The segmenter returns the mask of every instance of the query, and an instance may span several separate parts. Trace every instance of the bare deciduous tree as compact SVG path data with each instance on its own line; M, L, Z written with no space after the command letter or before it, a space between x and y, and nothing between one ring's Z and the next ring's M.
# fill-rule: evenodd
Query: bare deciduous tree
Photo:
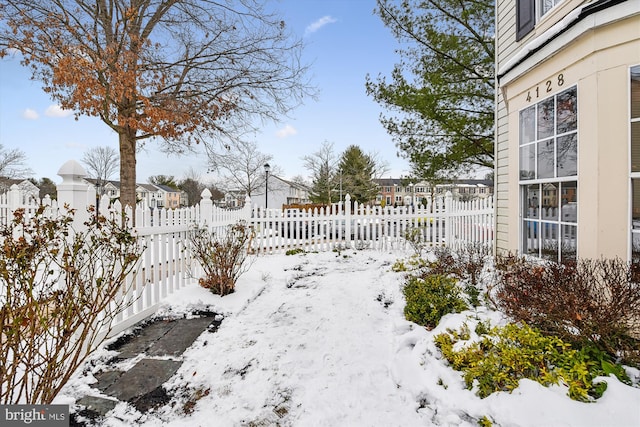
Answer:
M88 170L89 175L104 182L108 180L117 172L120 160L117 152L114 148L106 146L104 147L101 146L92 148L85 152L81 160L84 163Z
M135 206L136 154L143 141L153 138L163 143L163 148L170 152L183 152L196 143L210 143L237 139L258 119L274 120L301 103L304 96L313 94L305 78L306 67L300 61L302 42L291 35L283 21L266 7L266 0L3 0L0 4L0 57L12 49L22 54L22 64L30 68L33 78L42 82L44 90L65 109L73 110L77 116L84 115L99 117L119 137L121 197L122 206Z
M277 166L270 163L273 157L274 156L262 153L258 149L257 142L239 141L227 146L226 152L210 152L209 156L210 168L221 176L225 184L225 188L241 190L251 197L252 194L258 192L265 188L265 180L266 176L264 165L269 163L271 175L282 175L281 169Z
M325 141L317 152L303 157L305 168L310 172L312 181L312 187L310 195L311 200L316 203L330 203L338 201L339 194L333 191L336 184L338 184L336 177L338 159L334 152L333 143Z
M179 189L185 193L186 193L188 201L188 206L193 206L199 203L202 191L207 187L202 181L202 174L200 173L191 166L184 175L184 178L177 183Z
M26 154L17 148L11 149L7 149L0 143L0 177L12 179L20 178L24 178L32 172L26 165L27 158Z

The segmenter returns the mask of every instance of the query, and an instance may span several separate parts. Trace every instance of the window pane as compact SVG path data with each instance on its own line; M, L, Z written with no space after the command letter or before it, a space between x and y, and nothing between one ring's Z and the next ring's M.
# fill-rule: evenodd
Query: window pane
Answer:
M555 261L558 261L558 227L559 227L557 223L541 223L541 237L542 247L541 254L543 258Z
M539 218L539 205L540 201L539 192L539 184L524 186L524 217L527 218Z
M631 125L631 172L640 172L640 122L632 122Z
M537 256L539 255L539 244L538 233L539 223L534 221L524 221L523 234L523 251L525 254L529 254Z
M542 16L552 9L560 0L539 0L540 10L540 16Z
M571 225L562 225L562 227L561 260L576 260L577 246L577 226Z
M554 101L554 97L553 97L541 102L537 105L538 107L537 122L537 138L540 139L546 138L552 136L554 133L554 120L555 114Z
M535 179L535 144L531 144L520 147L520 179L525 180Z
M520 145L525 144L531 142L535 140L535 106L532 106L520 112L520 121L519 125L520 129Z
M632 233L632 260L636 262L640 262L640 233Z
M640 179L632 179L632 228L640 230Z
M558 184L552 184L548 183L542 185L542 201L541 218L544 220L558 220Z
M640 66L636 66L631 68L631 118L640 118Z
M571 131L577 130L577 91L576 86L561 93L557 97L557 133L559 134Z
M561 184L561 196L562 216L561 220L565 222L570 222L574 223L577 222L577 182L565 182Z
M557 138L557 176L573 176L577 175L577 133L571 133L573 134L563 136Z
M554 165L554 142L552 138L548 140L539 142L537 146L537 179L549 178L553 178L555 170Z

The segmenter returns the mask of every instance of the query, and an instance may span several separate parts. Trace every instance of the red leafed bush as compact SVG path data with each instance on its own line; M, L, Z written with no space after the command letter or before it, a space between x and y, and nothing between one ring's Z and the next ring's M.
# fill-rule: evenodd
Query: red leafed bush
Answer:
M640 265L618 259L584 259L559 263L534 261L511 255L496 257L496 282L493 294L495 304L516 321L522 321L546 333L558 336L564 340L579 344L592 343L602 350L635 365L640 361Z

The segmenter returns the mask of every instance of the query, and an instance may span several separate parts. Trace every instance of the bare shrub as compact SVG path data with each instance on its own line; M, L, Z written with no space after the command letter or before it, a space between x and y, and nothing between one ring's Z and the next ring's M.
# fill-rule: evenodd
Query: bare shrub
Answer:
M431 243L426 241L423 236L425 232L425 226L417 225L419 226L409 226L404 232L403 236L406 241L410 246L416 256L422 257L425 250Z
M243 220L227 228L224 233L216 234L211 232L205 227L196 227L190 231L189 237L190 249L194 257L200 264L204 271L204 277L199 278L199 284L214 293L223 296L234 292L235 286L238 279L248 268L247 260L248 254L248 245L253 236L253 232Z
M434 248L433 253L436 259L428 266L430 273L435 274L452 276L463 282L465 291L469 298L470 305L477 306L480 304L480 278L486 263L489 259L490 251L487 245L479 243L469 243L455 250L444 246Z
M0 343L0 404L32 403L45 404L50 403L76 369L102 342L110 330L113 318L134 301L118 297L126 293L133 282L126 277L134 271L142 252L138 239L116 221L100 217L89 222L85 231L75 232L72 228L73 212L54 218L48 217L42 207L32 218L27 218L23 210L17 210L10 225L0 226L1 247L0 252L0 324L2 328Z
M567 341L580 344L590 342L609 354L637 364L640 360L640 343L637 339L640 328L640 270L638 264L629 263L620 259L584 259L562 263L546 262L535 263L513 255L496 257L497 282L495 290L496 304L508 315L518 321L523 321L540 329L545 333L556 335Z

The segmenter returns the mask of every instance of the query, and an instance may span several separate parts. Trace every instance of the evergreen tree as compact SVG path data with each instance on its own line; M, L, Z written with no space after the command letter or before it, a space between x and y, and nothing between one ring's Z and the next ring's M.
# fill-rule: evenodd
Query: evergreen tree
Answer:
M392 33L405 47L399 50L401 61L396 64L389 80L381 75L375 81L368 75L366 85L367 93L393 113L380 119L382 124L393 138L402 155L410 161L414 175L433 180L444 178L472 169L493 167L494 93L494 1L426 0L377 0L376 12Z
M175 180L175 176L169 176L160 174L162 175L153 175L148 178L148 182L155 185L160 185L167 186L174 189L178 189L179 187Z
M377 169L375 160L373 156L366 154L357 146L351 145L342 154L338 167L338 173L342 180L342 189L344 194L350 194L352 202L367 203L373 201L378 193L378 187L373 180Z

